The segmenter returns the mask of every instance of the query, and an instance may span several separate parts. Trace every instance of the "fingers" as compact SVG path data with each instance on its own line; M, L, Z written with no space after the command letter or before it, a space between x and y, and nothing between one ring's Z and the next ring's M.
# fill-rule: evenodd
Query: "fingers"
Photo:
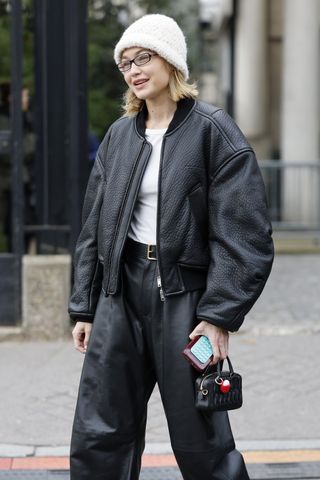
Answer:
M212 364L216 364L220 361L225 359L228 355L229 345L229 336L228 332L222 329L218 329L221 331L216 332L216 336L215 334L211 341L211 338L210 341L212 342L214 354Z
M190 334L189 337L192 341L196 336L202 335L206 335L205 330L205 323L207 322L200 322Z
M86 352L90 336L91 332L91 329L92 327L90 323L90 327L89 325L85 330L84 345L83 349L84 347L85 352Z
M214 365L218 363L220 361L225 359L228 355L228 349L229 337L224 335L224 336L217 338L212 339L212 341L209 337L209 339L213 347L214 356L212 362L210 362Z
M73 330L72 333L74 345L75 349L82 353L84 353L84 342L83 344L84 336L84 332L83 330L79 328L78 323Z
M213 351L214 355L211 364L213 365L217 364L220 360L224 360L228 356L229 344L229 332L222 328L216 326L205 321L201 321L189 335L190 339L192 339L198 335L206 335L209 339L212 346Z
M92 326L92 324L85 322L77 322L72 332L73 340L75 349L82 353L86 352Z

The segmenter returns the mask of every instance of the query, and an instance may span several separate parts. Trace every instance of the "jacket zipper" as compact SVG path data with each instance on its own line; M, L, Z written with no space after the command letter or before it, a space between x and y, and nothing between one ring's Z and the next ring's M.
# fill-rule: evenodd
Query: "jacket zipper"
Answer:
M160 298L163 303L165 300L165 291L162 282L161 264L160 255L160 237L159 233L160 219L160 201L161 173L163 160L163 156L165 141L165 135L162 142L160 160L158 176L158 187L157 210L157 217L156 232L157 254L157 283L159 290Z
M111 268L115 245L121 223L122 218L124 209L127 201L128 194L130 190L133 178L143 151L144 147L147 142L144 140L139 153L131 175L129 181L129 183L122 206L114 237L113 236L113 241L110 253L108 265L108 278L106 284L108 290L110 278ZM133 211L133 207L139 188L137 188L137 191L135 192L133 204L131 208L130 220ZM138 186L140 185L140 180L144 172L145 168L143 168L141 175L138 182ZM120 249L120 253L119 257L120 259L122 249L123 247L124 241L123 241ZM117 267L116 271L118 271L119 261L117 261ZM128 229L131 221L129 221L127 227L127 231ZM147 160L145 165L146 167ZM124 238L125 240L125 235Z

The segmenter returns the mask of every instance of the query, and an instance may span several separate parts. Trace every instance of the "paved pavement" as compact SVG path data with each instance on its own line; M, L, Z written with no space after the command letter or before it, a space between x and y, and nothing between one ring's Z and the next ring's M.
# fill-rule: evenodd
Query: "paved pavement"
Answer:
M312 447L316 439L318 448L320 447L320 376L318 372L320 349L320 334L302 334L279 336L255 336L248 333L231 337L232 356L236 369L243 374L244 390L244 404L241 410L230 412L230 417L236 439L242 442L242 448L248 449L244 444L256 449L271 446L277 441L280 448L292 445ZM37 446L37 454L47 455L51 447L68 446L77 389L83 357L73 350L70 340L58 342L31 342L25 343L7 342L0 344L1 407L0 456L5 444L15 445L13 451L19 451L18 445L29 446L21 451L31 454ZM148 450L152 453L168 451L167 443L169 439L162 406L156 389L149 403L149 419L147 433Z
M262 295L248 316L240 332L231 335L231 355L235 369L242 373L244 385L244 404L241 409L230 413L231 422L238 447L243 450L263 450L320 449L320 377L319 373L320 341L320 255L280 255L276 258L270 279ZM67 455L72 421L83 356L74 350L71 338L54 342L32 341L0 341L0 370L1 392L0 415L0 457L35 455ZM147 428L147 453L170 453L169 437L158 391L154 391L149 403L149 418Z

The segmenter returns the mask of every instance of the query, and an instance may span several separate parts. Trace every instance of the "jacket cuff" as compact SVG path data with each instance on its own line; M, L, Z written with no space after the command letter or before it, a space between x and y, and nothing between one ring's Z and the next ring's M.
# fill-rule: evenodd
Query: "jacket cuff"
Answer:
M72 320L75 321L80 321L88 323L93 323L94 319L94 314L86 313L82 313L69 311L69 315Z

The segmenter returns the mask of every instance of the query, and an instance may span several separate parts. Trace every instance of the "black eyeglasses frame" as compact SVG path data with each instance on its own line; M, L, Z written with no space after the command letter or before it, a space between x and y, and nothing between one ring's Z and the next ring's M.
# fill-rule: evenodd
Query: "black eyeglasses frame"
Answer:
M159 55L156 53L142 52L144 53L140 53L135 57L131 60L127 59L122 61L117 64L118 69L123 73L128 71L131 69L133 62L137 67L142 66L150 62L153 56ZM136 62L137 58L144 55L146 55L148 56L148 60L142 63L138 64ZM122 66L124 63L129 67L127 68L121 68L121 64Z

